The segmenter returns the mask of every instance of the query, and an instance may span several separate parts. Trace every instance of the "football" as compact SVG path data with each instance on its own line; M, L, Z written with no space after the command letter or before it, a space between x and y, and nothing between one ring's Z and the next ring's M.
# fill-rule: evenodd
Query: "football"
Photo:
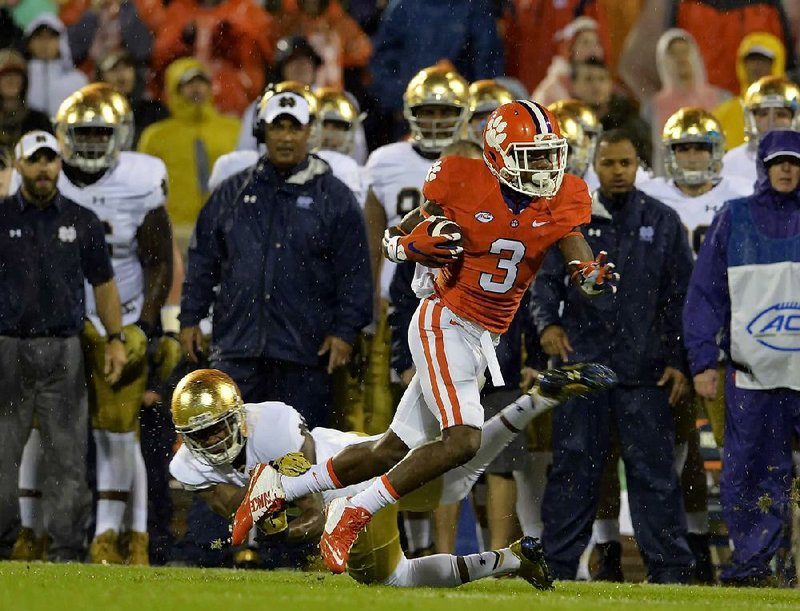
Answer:
M455 237L448 242L454 246L462 246L463 238L461 227L453 221L445 217L439 216L432 216L428 218L429 223L427 229L429 235L433 237L448 235Z

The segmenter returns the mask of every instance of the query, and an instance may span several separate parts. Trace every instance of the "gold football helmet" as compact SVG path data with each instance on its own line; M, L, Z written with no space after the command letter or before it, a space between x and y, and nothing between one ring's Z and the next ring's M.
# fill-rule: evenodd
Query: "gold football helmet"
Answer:
M403 96L404 106L404 115L409 124L413 142L424 152L437 153L453 142L462 132L469 110L468 82L447 62L441 62L417 73L410 81Z
M567 140L569 147L566 172L575 175L583 177L592 161L597 139L602 130L601 124L590 107L578 100L572 99L565 99L552 104L547 107L555 116L559 123L562 136Z
M174 391L171 404L171 412L175 428L190 452L211 466L229 463L242 451L246 430L242 397L237 384L226 374L216 369L200 369L190 373L181 379Z
M107 84L98 82L82 87L64 100L57 111L55 118L55 133L61 147L64 162L87 173L97 173L107 169L115 164L121 151L131 148L134 134L133 114L126 97Z
M488 115L498 107L504 104L514 101L513 93L493 79L486 79L473 82L469 87L469 109L470 115L467 127L467 138L482 145L483 131Z
M757 125L755 113L759 110L766 109L786 108L792 111L792 119L789 128L796 131L800 130L800 113L798 113L798 103L800 103L800 89L796 84L782 76L766 76L751 84L744 96L745 139L749 142L757 143L761 134ZM772 125L773 117L770 117L769 127L765 131L773 129Z
M698 185L711 181L715 183L720 181L725 140L721 125L713 115L699 107L686 107L680 109L668 118L662 131L662 141L664 148L665 171L677 184ZM678 163L675 147L681 144L700 144L708 147L711 155L706 167L684 167Z
M320 140L317 146L322 149L333 150L348 155L352 154L355 140L355 135L361 123L362 118L356 106L346 94L339 89L330 87L322 87L315 92L317 104L317 120Z

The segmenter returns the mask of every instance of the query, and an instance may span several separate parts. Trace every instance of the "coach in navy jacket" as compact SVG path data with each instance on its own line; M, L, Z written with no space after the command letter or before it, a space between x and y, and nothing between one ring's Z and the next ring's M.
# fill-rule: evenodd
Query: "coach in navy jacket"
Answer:
M351 191L331 173L329 166L316 156L306 154L310 117L307 102L299 95L287 92L272 96L261 116L268 152L254 167L230 177L215 190L200 213L190 248L181 306L182 345L190 356L200 344L199 323L213 305L211 365L229 373L240 386L246 401L281 400L291 404L306 417L310 427L326 424L331 371L347 363L356 334L371 321L372 293L365 225L360 208Z
M615 129L600 136L594 165L600 179L600 190L594 194L592 221L582 231L595 254L604 249L620 274L617 294L585 299L568 281L560 253L551 250L534 282L532 303L534 317L545 352L565 357L569 362L596 361L613 367L619 378L619 386L606 393L570 400L553 412L553 467L543 500L544 543L546 559L556 579L575 579L579 558L589 539L600 492L600 480L609 449L612 427L618 432L625 467L634 531L648 569L648 579L655 583L686 582L694 559L686 542L686 524L677 477L673 469L674 429L669 403L688 389L681 343L681 312L693 262L687 235L676 212L633 187L638 161L631 138Z

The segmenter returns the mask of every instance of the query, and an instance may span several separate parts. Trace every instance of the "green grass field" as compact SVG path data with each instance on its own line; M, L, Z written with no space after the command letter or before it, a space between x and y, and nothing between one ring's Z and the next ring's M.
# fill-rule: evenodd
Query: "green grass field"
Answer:
M538 592L520 580L487 580L455 589L401 589L361 586L347 577L313 573L216 570L165 568L132 568L83 565L51 565L2 562L0 566L0 609L11 611L33 610L150 611L169 609L192 611L250 611L357 610L382 611L419 610L496 611L626 609L712 609L716 611L776 609L800 609L800 592L796 590L715 588L573 583L558 583L554 592Z

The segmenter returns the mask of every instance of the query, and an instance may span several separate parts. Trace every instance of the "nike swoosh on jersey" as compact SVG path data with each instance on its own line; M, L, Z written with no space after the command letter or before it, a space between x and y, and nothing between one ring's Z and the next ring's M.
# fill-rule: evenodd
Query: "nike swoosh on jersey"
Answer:
M550 223L548 222L550 221L533 221L532 223L532 227L536 228L537 227L543 226Z

